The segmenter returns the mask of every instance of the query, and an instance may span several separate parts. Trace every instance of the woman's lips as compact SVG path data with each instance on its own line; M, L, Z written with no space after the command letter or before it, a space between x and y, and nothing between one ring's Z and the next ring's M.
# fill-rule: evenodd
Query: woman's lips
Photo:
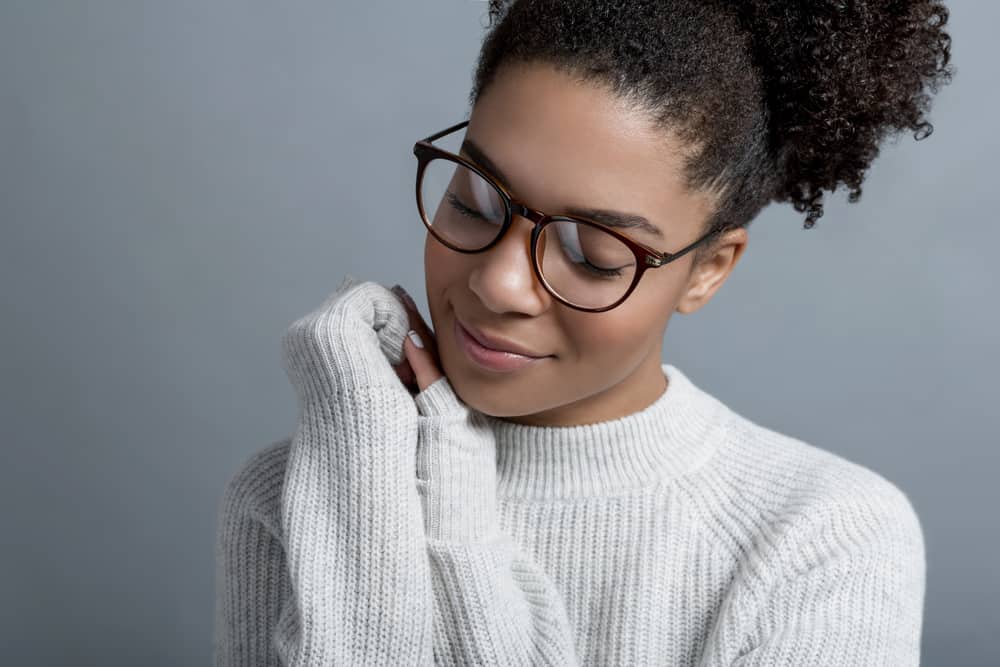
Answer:
M456 317L454 323L454 334L459 346L471 360L480 366L489 370L507 372L519 369L540 361L548 357L532 357L514 353L490 349L480 344L460 323Z

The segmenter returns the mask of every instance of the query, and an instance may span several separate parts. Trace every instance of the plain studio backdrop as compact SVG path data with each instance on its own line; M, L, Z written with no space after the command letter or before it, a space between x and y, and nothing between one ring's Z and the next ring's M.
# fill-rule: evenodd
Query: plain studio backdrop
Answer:
M289 323L317 306L347 273L409 288L426 315L421 248L425 233L415 207L413 142L465 118L474 61L486 22L486 3L469 0L306 2L5 0L0 7L0 415L3 439L0 663L7 665L206 665L211 661L216 510L225 482L250 454L292 433L298 407L279 360L279 337ZM939 94L929 117L936 131L923 142L906 133L883 147L857 204L848 204L844 188L827 197L826 213L810 231L790 205L771 205L751 224L749 248L722 290L702 311L670 321L663 354L701 386L750 419L868 466L900 486L912 499L924 526L929 564L922 653L926 665L998 665L998 434L998 211L996 35L1000 5L953 1L951 23L956 79Z

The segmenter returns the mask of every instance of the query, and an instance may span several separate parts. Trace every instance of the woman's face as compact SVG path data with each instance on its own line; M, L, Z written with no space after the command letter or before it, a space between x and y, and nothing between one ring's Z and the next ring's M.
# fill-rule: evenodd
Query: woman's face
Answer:
M708 301L727 277L746 245L746 230L731 232L713 255L694 268L693 252L660 268L649 268L626 302L604 313L575 311L552 298L533 273L530 252L531 220L516 216L504 239L485 253L466 254L452 251L428 233L425 244L425 275L428 303L443 371L462 400L479 412L533 425L575 425L612 419L644 409L661 395L667 385L660 366L662 340L671 313L692 312ZM545 213L558 214L572 206L606 209L645 217L662 232L662 238L631 228L625 234L660 251L675 252L698 238L713 203L707 195L687 191L681 183L681 146L605 89L579 82L545 64L504 67L474 105L465 135L509 180L500 180L516 198ZM456 317L464 324L505 338L545 357L517 370L501 372L482 367L467 355L454 328ZM462 155L492 171L463 149Z

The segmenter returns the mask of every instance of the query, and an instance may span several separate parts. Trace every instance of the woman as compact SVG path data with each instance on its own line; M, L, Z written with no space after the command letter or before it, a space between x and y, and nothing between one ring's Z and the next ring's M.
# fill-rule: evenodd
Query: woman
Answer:
M890 130L929 134L927 91L950 79L947 10L937 1L789 2L522 0L490 3L491 25L476 68L470 119L417 142L419 212L428 231L424 257L431 330L404 291L348 277L319 308L292 324L283 337L283 359L302 411L293 436L258 452L234 475L220 509L216 665L918 665L926 564L921 526L905 493L871 470L744 418L701 389L675 365L661 363L663 335L672 312L696 312L720 289L746 248L748 223L771 201L791 201L810 227L822 213L821 193L845 183L856 201L864 174ZM464 137L458 154L434 143L447 135Z

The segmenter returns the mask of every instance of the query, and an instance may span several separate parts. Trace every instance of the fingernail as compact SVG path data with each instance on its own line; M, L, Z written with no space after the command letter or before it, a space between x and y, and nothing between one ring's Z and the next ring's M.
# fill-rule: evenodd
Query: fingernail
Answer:
M414 330L410 330L407 335L417 348L423 349L424 345L422 340L418 333Z
M412 304L413 300L412 298L408 292L404 287L400 286L399 289L400 293L409 301L410 301Z

